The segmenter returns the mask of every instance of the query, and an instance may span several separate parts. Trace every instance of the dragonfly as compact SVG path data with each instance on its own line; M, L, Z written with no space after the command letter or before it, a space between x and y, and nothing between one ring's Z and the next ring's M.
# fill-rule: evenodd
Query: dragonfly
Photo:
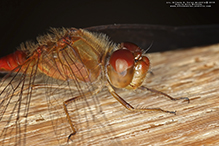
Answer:
M150 65L150 61L143 50L135 44L130 42L114 43L104 34L91 32L84 29L68 28L64 28L56 29L52 28L50 33L43 36L37 37L37 43L27 42L21 45L19 50L0 59L0 69L1 73L7 73L2 79L0 85L0 124L4 125L0 130L0 141L1 145L27 145L27 135L28 122L32 116L31 110L35 100L33 97L39 91L43 89L46 99L51 118L53 118L52 123L55 134L60 141L64 134L60 131L61 123L65 120L68 124L68 133L62 140L68 144L75 141L78 134L76 121L78 117L82 117L78 111L76 115L71 114L82 108L87 107L89 114L85 111L83 116L86 118L94 118L95 115L90 108L95 108L101 110L98 106L100 104L97 96L106 87L110 94L126 109L134 112L155 111L176 114L176 111L170 111L159 108L137 108L130 104L117 93L115 89L125 89L131 92L137 89L144 90L148 90L163 95L172 100L190 100L186 97L174 98L167 94L144 86L142 86L148 72ZM45 100L45 96L40 97L37 101ZM90 107L90 102L95 103L95 107ZM8 135L13 135L9 138L7 138ZM62 118L56 118L60 116Z

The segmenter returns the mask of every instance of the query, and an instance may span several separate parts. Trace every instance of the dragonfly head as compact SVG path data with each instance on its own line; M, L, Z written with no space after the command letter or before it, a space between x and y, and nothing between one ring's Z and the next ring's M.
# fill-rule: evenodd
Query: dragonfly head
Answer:
M142 50L136 45L132 43L128 42L125 42L120 44L120 49L117 50L113 52L109 60L107 67L108 78L110 82L114 87L119 88L135 89L141 85L145 78L150 65L149 59L145 56L142 55Z

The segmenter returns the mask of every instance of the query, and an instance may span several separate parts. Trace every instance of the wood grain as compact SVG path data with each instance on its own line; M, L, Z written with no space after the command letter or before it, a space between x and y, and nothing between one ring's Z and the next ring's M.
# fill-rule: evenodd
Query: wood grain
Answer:
M219 89L219 44L214 45L196 48L192 48L160 53L153 53L146 55L150 58L151 66L150 70L153 74L149 73L144 83L145 86L161 91L175 97L188 97L190 100L190 104L183 100L173 101L163 96L147 91L136 90L138 91L115 90L121 97L134 106L153 108L158 107L170 111L176 111L176 115L162 112L132 112L127 110L108 93L107 88L105 88L97 95L98 103L93 104L95 101L91 98L86 100L89 104L89 108L84 106L83 100L75 102L76 109L70 109L72 120L78 132L70 138L73 140L67 143L67 138L71 132L70 126L66 120L65 115L61 107L62 103L60 103L60 111L56 112L48 109L47 105L49 101L45 98L45 94L39 91L46 89L41 88L35 89L33 95L27 120L27 123L22 122L21 129L27 127L25 139L20 138L24 140L26 145L128 145L132 146L137 145L212 145L219 145ZM4 137L4 145L10 145L10 139L17 133L14 131ZM55 129L56 135L53 128L54 124L56 127L60 126L59 130Z

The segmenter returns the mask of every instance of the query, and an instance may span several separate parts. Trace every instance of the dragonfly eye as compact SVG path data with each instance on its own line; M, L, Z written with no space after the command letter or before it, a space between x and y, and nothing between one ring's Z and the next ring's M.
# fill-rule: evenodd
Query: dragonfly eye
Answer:
M120 48L123 49L127 49L131 51L133 53L135 60L139 60L139 56L140 58L142 54L142 52L141 48L136 45L136 44L129 42L124 42L120 44Z
M141 48L139 48L136 44L129 42L122 42L120 45L121 48L123 49L127 49L131 51L132 53L137 52L141 52Z
M119 88L135 89L140 86L143 82L144 80L150 65L150 61L147 57L142 55L142 50L136 45L132 43L128 42L125 42L120 44L120 49L114 52L113 53L110 58L107 68L108 77L110 82L114 87Z
M123 72L129 68L133 66L134 62L134 57L133 55L129 50L125 49L120 49L116 51L111 55L110 60L111 61L109 61L111 65L112 65L116 72L117 71L119 73Z
M130 50L126 49L121 49L114 51L110 58L109 63L107 67L107 71L109 79L112 85L117 88L123 88L130 84L130 83L132 80L134 72L134 58L133 54Z

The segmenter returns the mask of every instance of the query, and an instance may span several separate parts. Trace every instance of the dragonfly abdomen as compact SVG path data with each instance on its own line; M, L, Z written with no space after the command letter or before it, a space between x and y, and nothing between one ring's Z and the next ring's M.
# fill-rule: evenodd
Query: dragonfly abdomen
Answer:
M13 53L3 57L0 60L0 72L2 71L6 71L8 72L13 70L20 65L25 62L27 54L22 51L18 50Z

